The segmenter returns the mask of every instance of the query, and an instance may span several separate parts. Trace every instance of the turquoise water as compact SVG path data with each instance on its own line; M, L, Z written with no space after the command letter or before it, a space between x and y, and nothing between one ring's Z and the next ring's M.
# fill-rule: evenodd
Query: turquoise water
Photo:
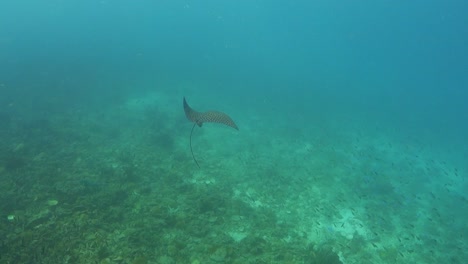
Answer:
M463 1L200 1L30 1L0 2L0 237L0 263L463 263L468 257L468 164L468 47L468 5ZM183 96L196 111L216 110L229 114L240 130L209 122L193 129L191 154L189 138L193 123L186 119L182 105Z

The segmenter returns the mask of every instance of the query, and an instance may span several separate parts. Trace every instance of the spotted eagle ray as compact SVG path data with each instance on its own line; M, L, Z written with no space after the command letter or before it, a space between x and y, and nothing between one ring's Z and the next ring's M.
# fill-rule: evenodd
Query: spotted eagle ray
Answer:
M218 123L224 124L233 128L239 130L237 126L231 118L227 114L217 111L198 112L191 108L187 103L185 97L183 99L183 105L185 114L188 120L194 123L191 130L190 137L190 148L193 159L199 168L200 168L199 164L195 157L193 153L192 144L192 136L195 125L202 127L203 123L207 122Z

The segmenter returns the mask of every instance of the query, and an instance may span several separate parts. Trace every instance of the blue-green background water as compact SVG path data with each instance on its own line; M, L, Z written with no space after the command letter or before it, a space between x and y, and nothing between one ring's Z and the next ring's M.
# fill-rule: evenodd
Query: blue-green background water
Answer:
M399 175L411 182L411 188L394 191L401 197L408 195L401 192L410 190L436 194L441 211L449 213L442 223L455 214L457 224L443 226L454 230L439 231L438 240L449 239L443 234L466 233L467 205L468 121L468 4L462 0L435 1L122 1L3 1L0 5L0 105L4 153L35 139L27 136L14 138L32 126L35 121L52 122L52 126L69 127L77 138L81 132L73 124L88 117L98 123L108 119L99 138L115 137L114 145L133 144L108 131L129 131L142 130L134 122L151 123L151 117L128 114L122 106L135 98L147 98L152 93L161 99L149 104L148 109L160 109L160 119L144 128L146 133L166 133L154 140L171 141L160 155L174 156L179 145L186 147L190 124L184 118L181 105L183 95L196 110L218 109L229 113L240 127L239 135L223 131L207 132L212 126L199 132L205 140L199 142L198 155L205 155L205 166L220 157L232 160L232 178L244 179L233 171L245 169L236 153L271 153L258 161L258 172L279 160L301 170L313 163L297 161L294 151L309 142L316 148L322 144L333 144L339 153L352 153L357 149L366 149L366 155L355 157L357 164L368 163L355 174L345 170L338 173L343 181L355 177L357 182L369 181L368 173L395 174L390 168L400 156ZM459 263L461 251L467 249L466 234L459 238L460 248L442 253L453 257L453 263ZM322 159L342 166L357 167L342 159L325 155ZM232 139L225 147L209 145L211 133L218 134L216 143ZM176 159L188 166L193 165L189 152ZM3 221L15 209L10 206L4 206ZM379 156L377 166L367 159L374 155ZM137 132L135 142L148 142ZM72 140L63 132L63 144ZM427 180L434 184L430 188L422 187ZM106 114L109 109L120 109L118 113ZM418 161L427 169L422 173L418 167ZM101 188L103 179L92 183ZM161 262L156 256L148 261ZM381 146L399 146L397 150ZM145 168L158 165L144 163ZM37 148L29 152L42 153ZM256 179L254 174L246 177Z

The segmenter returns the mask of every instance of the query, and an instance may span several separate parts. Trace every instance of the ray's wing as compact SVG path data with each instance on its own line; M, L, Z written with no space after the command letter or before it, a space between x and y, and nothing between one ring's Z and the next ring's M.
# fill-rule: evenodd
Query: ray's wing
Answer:
M226 125L238 130L238 128L234 121L226 114L218 111L216 111L198 112L191 108L187 103L185 98L184 96L183 101L184 111L186 116L189 121L194 122L199 126L201 127L203 123L208 122L218 123Z

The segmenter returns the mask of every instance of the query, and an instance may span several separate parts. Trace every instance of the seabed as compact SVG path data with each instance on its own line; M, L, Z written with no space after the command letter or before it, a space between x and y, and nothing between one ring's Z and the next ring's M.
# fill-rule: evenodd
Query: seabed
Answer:
M343 129L333 122L312 124L308 127L288 127L287 120L272 122L249 113L229 111L241 130L237 131L215 124L206 124L194 131L193 148L201 167L197 168L191 157L188 139L191 126L183 114L181 96L166 94L154 94L140 98L134 98L113 107L105 107L91 111L72 110L40 118L20 118L3 116L5 127L1 129L0 178L0 237L0 263L158 263L162 264L181 263L360 263L461 263L468 258L467 225L468 199L461 190L466 184L466 169L447 162L430 147L410 138L401 139L382 129L365 129L357 125Z

